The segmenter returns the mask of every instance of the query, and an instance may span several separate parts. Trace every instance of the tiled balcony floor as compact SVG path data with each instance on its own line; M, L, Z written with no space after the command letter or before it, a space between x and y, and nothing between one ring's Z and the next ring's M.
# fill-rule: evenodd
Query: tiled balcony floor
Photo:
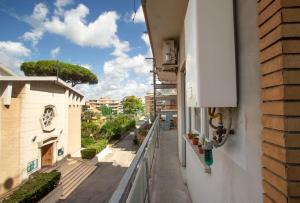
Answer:
M180 163L178 157L178 153L177 130L170 130L168 131L161 131L160 138L160 145L157 150L156 155L155 162L153 166L152 175L150 186L151 190L150 197L152 203L190 203L191 199L187 188L185 184L182 176Z

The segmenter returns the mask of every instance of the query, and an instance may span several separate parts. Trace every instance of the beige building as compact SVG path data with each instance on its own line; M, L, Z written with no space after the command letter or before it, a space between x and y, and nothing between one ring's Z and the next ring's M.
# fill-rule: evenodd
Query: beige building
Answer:
M153 107L154 103L153 98L153 93L148 93L145 97L145 112L149 114L152 113L153 113L154 109L153 110L154 106Z
M46 166L50 166L68 155L75 155L79 153L81 148L80 130L81 122L81 107L84 103L84 96L61 80L54 77L28 77L4 76L0 78L0 178L0 194L16 186L24 180L31 174Z
M112 110L119 113L123 111L122 105L120 101L115 99L107 98L102 97L102 98L94 100L90 100L88 103L91 107L95 107L98 108L104 105L112 108Z

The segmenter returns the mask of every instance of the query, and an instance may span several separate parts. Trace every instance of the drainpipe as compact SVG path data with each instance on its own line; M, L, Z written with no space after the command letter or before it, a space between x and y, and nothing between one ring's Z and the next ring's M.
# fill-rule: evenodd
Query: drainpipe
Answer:
M12 82L9 82L6 88L4 93L3 102L4 106L9 107L11 105L12 91L13 86Z
M153 73L153 108L154 118L156 118L156 73L155 68L156 70L155 66L156 66L154 58L146 58L144 59L151 60L152 60L152 63L153 69L149 72Z
M156 118L156 76L155 67L155 63L153 59L153 89L154 87L153 94L153 99L154 105L153 103L154 111L154 118Z

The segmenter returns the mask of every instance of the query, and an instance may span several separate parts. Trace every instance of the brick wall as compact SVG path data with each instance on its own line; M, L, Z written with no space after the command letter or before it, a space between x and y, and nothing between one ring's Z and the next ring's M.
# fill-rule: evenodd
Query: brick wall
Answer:
M258 35L260 39L259 47L260 51L261 75L262 73L261 84L262 113L263 111L262 122L264 128L262 132L262 149L263 153L262 158L262 170L264 194L264 202L278 202L282 203L287 202L300 202L300 0L258 0L257 6L258 16Z

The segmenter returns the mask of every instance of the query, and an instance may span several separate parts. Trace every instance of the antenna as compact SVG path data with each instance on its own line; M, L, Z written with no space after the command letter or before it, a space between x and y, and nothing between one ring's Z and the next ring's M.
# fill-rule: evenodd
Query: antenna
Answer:
M56 60L56 66L55 64L56 68L56 72L57 74L56 73L57 80L58 82L59 76L59 69L58 60Z
M137 11L136 6L136 2L137 1L133 0L133 10L134 14L132 18L132 22L136 21L135 20L136 15Z

